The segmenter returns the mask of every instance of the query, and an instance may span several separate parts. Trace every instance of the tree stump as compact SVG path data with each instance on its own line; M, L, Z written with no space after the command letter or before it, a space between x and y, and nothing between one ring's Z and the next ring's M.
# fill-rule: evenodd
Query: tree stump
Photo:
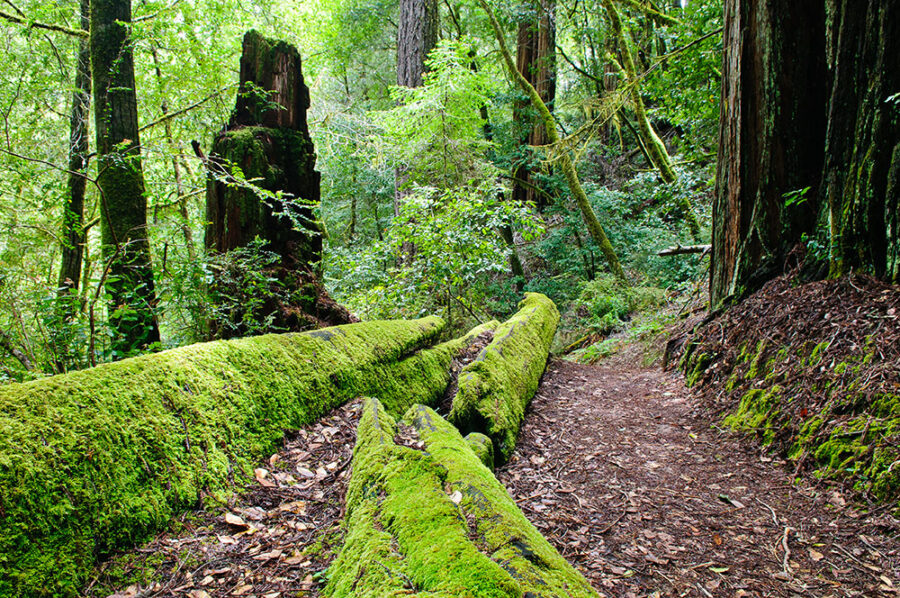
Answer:
M306 112L309 106L309 91L303 80L300 53L286 42L268 40L253 30L244 36L240 72L240 87L235 110L228 125L216 136L208 163L206 247L218 260L214 260L215 280L211 288L215 313L210 326L211 336L222 338L274 331L300 331L317 327L353 322L352 314L332 300L320 283L324 228L313 213L320 200L320 175L315 169L316 154L307 127ZM247 272L247 264L260 265L260 271Z

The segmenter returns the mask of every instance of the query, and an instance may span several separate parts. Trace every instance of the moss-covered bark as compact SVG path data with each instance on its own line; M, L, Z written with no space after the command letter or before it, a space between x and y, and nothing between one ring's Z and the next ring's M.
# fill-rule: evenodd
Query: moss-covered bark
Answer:
M513 451L526 408L535 392L546 365L550 347L559 319L559 314L553 302L542 294L528 293L514 316L496 329L492 342L482 350L476 359L461 371L458 382L459 388L448 417L463 433L478 432L487 435L494 442L495 456L499 463L506 462Z
M76 595L93 561L120 547L132 545L165 524L172 514L225 490L249 471L252 463L279 444L284 430L309 423L326 411L358 395L377 396L399 407L409 394L392 380L415 362L423 378L440 379L443 374L431 370L445 369L443 360L416 359L416 351L433 343L444 325L437 317L420 320L356 324L299 334L274 335L194 345L0 389L0 596Z
M346 542L329 571L330 580L324 594L333 598L406 596L461 597L566 597L597 596L584 579L549 544L524 517L501 484L479 460L456 429L427 407L415 405L407 414L404 421L413 426L425 444L425 452L395 444L395 423L376 400L368 400L360 422L347 501Z
M91 54L98 160L98 185L101 195L101 226L104 257L109 264L106 288L110 297L109 322L113 332L112 347L116 357L124 357L151 346L160 340L155 312L156 298L148 237L146 214L147 206L139 140L132 42L130 38L131 0L93 0L91 7Z

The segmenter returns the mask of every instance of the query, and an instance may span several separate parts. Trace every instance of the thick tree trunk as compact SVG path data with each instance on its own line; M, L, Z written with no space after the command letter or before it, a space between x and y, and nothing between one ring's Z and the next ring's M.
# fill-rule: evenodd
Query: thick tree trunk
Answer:
M67 194L64 201L61 262L58 283L58 296L62 301L61 309L63 317L70 318L74 316L76 309L75 301L63 299L67 296L75 297L81 275L84 237L84 205L88 159L88 124L91 88L90 45L88 39L81 39L76 59L76 69L71 109L68 168ZM81 27L87 31L90 26L90 0L81 0Z
M401 0L397 42L397 85L405 87L417 87L422 85L424 73L426 72L425 60L437 43L439 31L439 13L437 0ZM394 217L399 216L400 208L408 180L407 168L397 167L395 174Z
M517 69L536 90L552 113L556 92L556 78L555 41L556 33L555 0L535 0L528 3L529 15L518 25L516 64ZM539 193L530 171L534 157L529 146L544 146L549 141L545 127L541 119L535 119L528 98L514 105L514 121L521 127L523 134L521 140L523 152L522 160L515 168L512 195L514 201L532 202L540 209L546 207L545 195Z
M113 332L112 347L115 357L119 358L144 349L160 340L155 312L156 302L146 219L147 206L140 153L133 56L129 31L131 19L131 0L93 0L91 10L91 56L94 92L98 163L98 185L101 193L102 211L101 225L105 259L110 262L109 276L106 287L111 300L109 322Z
M713 212L712 261L710 283L711 302L715 307L728 297L751 289L782 269L786 253L807 233L815 232L817 210L816 193L823 160L827 74L825 60L825 6L819 0L725 0L724 59L717 180ZM810 187L806 200L787 200L784 194Z
M233 120L215 139L209 161L211 174L207 187L207 216L206 247L214 253L223 254L250 245L257 237L265 242L264 250L277 254L279 261L268 274L276 281L266 303L255 308L254 321L271 321L271 330L299 330L350 322L352 318L346 309L333 302L319 282L324 232L313 211L320 201L320 175L315 169L316 155L308 130L306 112L309 106L309 91L303 80L300 55L296 48L284 42L269 40L252 30L244 38L241 62L241 85ZM237 336L250 332L239 324L242 314L233 314L228 327L221 322L212 322L213 335L221 337ZM226 283L218 279L219 293L239 292L221 286ZM235 168L240 169L241 176L235 176Z
M822 193L829 224L831 274L837 276L853 270L866 271L878 277L900 282L900 232L898 228L900 201L900 98L887 99L900 91L900 0L868 0L864 2L830 0L828 10L828 60L833 69L833 83L831 88Z

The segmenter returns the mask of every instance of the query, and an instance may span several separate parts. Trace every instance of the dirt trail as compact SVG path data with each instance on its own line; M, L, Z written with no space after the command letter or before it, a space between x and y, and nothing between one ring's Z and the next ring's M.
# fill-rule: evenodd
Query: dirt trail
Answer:
M688 392L677 375L638 367L639 359L623 356L598 367L556 361L551 363L530 409L516 453L498 475L523 510L556 547L606 596L895 596L900 585L900 544L896 540L897 522L882 510L869 515L860 514L832 485L793 484L786 465L759 452L750 442L714 428L693 413Z

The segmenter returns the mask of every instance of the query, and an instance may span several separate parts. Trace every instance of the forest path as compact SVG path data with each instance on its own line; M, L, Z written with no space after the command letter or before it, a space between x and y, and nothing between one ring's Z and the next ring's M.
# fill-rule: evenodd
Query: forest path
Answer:
M830 485L792 484L788 467L760 452L753 442L712 427L693 413L690 395L678 375L637 366L641 359L623 354L594 367L562 361L551 362L529 411L513 459L497 474L529 518L567 559L582 570L601 594L612 597L679 596L895 596L900 588L898 542L885 534L896 521L884 515L861 515Z

